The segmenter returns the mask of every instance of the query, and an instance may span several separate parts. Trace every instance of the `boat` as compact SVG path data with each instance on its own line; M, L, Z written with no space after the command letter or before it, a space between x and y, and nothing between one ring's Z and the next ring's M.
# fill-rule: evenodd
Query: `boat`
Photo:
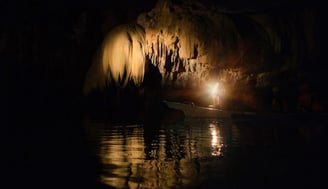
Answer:
M240 112L223 110L214 106L205 107L196 105L192 102L179 102L163 100L165 101L163 102L167 104L169 108L178 109L183 111L186 117L206 118L231 118L232 116L241 115L249 116L252 115L256 115L256 113L254 112Z
M323 120L327 121L328 116L328 112L292 112L288 113L272 112L260 112L242 111L224 110L214 106L210 106L206 107L196 105L192 102L182 102L170 101L164 100L164 104L165 102L169 108L178 109L184 111L185 117L204 118L222 118L245 119L269 120L276 119L289 119L306 120L310 119Z

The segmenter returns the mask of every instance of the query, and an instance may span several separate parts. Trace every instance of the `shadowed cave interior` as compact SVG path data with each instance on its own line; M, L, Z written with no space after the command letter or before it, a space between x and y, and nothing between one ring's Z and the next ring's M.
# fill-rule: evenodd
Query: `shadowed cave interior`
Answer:
M213 103L207 86L217 82L222 89L219 108L236 111L271 112L282 114L299 112L320 113L327 111L327 70L325 48L327 38L325 25L327 12L325 7L315 1L248 1L234 0L230 1L194 0L164 0L152 1L122 0L118 2L100 0L90 1L24 1L3 1L1 7L0 54L2 65L7 72L3 75L6 80L4 104L5 110L4 138L8 151L2 157L5 161L6 182L14 188L30 186L36 188L110 188L99 183L97 177L101 167L96 156L91 155L94 150L86 139L86 132L81 119L89 116L98 121L111 125L111 120L120 124L142 122L146 127L144 141L153 141L162 121L179 120L185 117L181 111L168 108L162 100L194 102L198 106L207 106ZM304 163L305 170L313 170L314 176L298 174L310 185L319 186L325 178L320 174L326 158L322 150L326 141L326 119L312 120L307 117L295 117L297 125L291 125L275 120L270 126L277 126L282 138L278 147L268 153L279 160L272 174L279 173L280 162L287 164L285 154L295 168L301 169L298 165ZM247 121L239 120L234 125L243 126L245 140L254 141L247 133L258 133L262 131L256 124L268 125L264 120ZM298 172L293 169L283 174L287 177L271 177L286 179L292 187L297 176L289 180L288 174ZM278 181L271 188L281 187ZM298 187L307 187L299 181ZM252 165L257 165L256 160L251 160ZM305 126L298 130L298 125ZM252 173L257 174L256 169Z

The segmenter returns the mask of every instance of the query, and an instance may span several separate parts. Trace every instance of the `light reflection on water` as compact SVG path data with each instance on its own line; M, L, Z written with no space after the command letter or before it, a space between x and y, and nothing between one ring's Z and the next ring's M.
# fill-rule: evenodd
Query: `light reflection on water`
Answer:
M291 188L304 186L304 181L311 189L326 183L320 174L323 160L322 147L326 140L326 126L327 120L318 120L295 118L291 117L287 119L282 119L231 119L223 120L187 118L182 123L167 124L153 123L145 125L112 125L103 121L86 120L85 127L89 142L95 146L92 147L100 162L101 171L98 179L103 183L114 188L246 188L277 188L287 185Z
M110 126L103 122L94 122L89 120L86 125L91 139L95 144L97 153L101 162L102 170L100 177L102 182L112 187L119 188L188 188L197 185L206 179L207 171L207 167L216 162L220 161L224 154L222 149L225 143L224 129L225 125L223 121L197 119L199 120L186 120L182 123L176 124L164 124L148 126L140 125L122 125Z

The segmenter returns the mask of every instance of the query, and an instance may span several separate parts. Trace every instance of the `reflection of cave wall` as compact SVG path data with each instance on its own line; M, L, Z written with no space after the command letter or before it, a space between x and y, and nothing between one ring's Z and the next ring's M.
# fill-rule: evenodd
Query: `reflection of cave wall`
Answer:
M115 188L177 188L193 188L204 181L214 168L207 165L214 162L210 160L217 160L224 155L225 151L222 145L226 143L226 130L223 123L217 123L210 120L202 121L196 121L183 125L165 125L165 128L160 128L160 125L134 125L113 125L109 126L107 123L86 119L84 125L88 132L88 138L96 147L95 153L99 159L102 169L99 176L101 181L105 184ZM217 164L216 168L221 168L217 171L223 171L224 168Z

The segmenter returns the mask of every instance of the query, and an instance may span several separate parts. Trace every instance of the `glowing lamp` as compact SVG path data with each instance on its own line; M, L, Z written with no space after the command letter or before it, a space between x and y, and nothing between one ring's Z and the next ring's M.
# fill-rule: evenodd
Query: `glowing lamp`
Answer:
M214 97L218 95L219 85L219 83L217 82L213 84L210 86L210 93L212 97Z
M216 106L214 105L219 105L219 88L220 86L218 82L216 82L210 85L209 86L209 92L211 97L213 101L213 105Z

